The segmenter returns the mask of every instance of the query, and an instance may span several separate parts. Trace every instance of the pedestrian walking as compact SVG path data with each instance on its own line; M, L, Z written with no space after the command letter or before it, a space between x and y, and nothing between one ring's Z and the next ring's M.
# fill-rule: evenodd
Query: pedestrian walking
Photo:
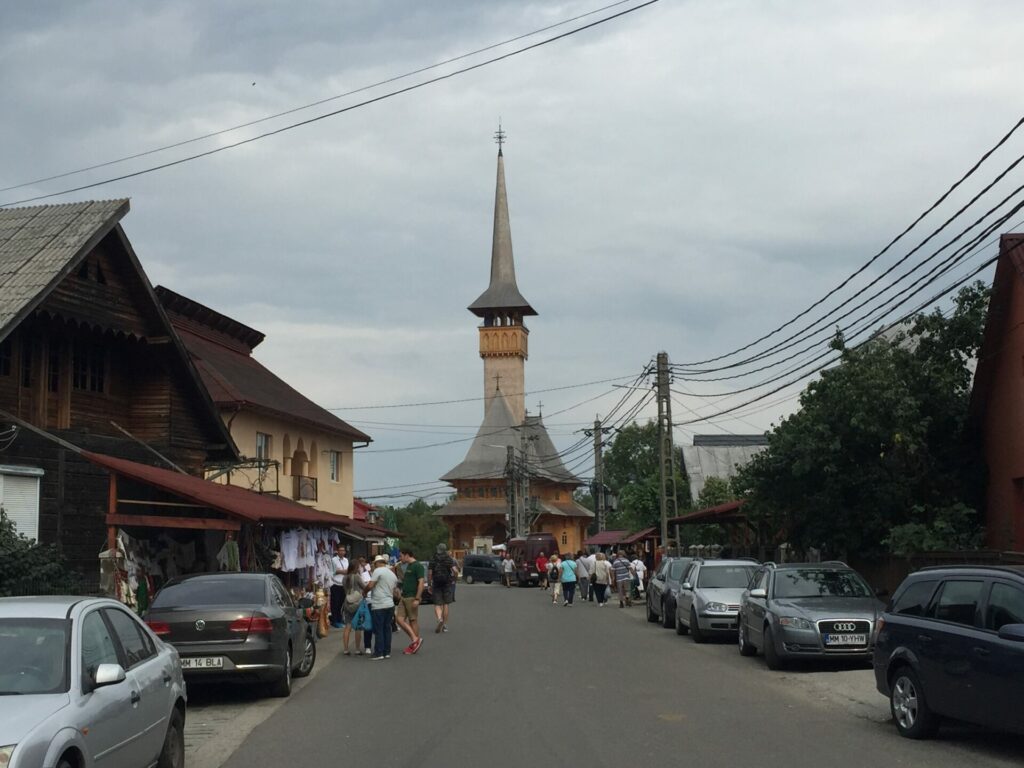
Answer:
M415 654L422 644L422 638L419 633L418 612L425 583L425 570L423 564L417 561L411 549L403 546L400 550L400 557L405 566L401 583L401 590L402 598L396 609L396 624L410 637L410 645L402 652L407 655Z
M577 552L575 562L576 566L577 588L581 601L586 602L588 599L590 574L584 553L581 551Z
M634 570L634 581L638 598L643 598L645 594L645 578L647 569L645 564L638 553L631 563Z
M450 605L454 599L454 591L453 582L458 569L447 550L447 546L442 543L437 545L436 551L429 564L429 577L431 582L435 616L437 621L435 633L447 632L450 613Z
M344 591L344 600L342 606L342 621L344 626L342 643L344 655L350 655L350 637L353 631L355 635L355 648L357 656L362 653L363 645L363 626L357 628L353 626L353 621L365 595L365 588L359 574L360 568L358 564L353 563L344 577L342 586Z
M612 568L604 553L598 552L595 556L595 561L593 581L593 587L597 601L598 607L603 607L608 598L608 591L614 576Z
M339 628L344 625L342 616L345 597L344 581L349 569L349 561L346 555L346 547L338 543L335 550L335 554L332 558L333 571L329 597L330 601L330 615L332 627Z
M510 589L515 566L514 560L510 554L505 554L503 557L502 564L503 582L506 587Z
M371 574L371 580L369 584L371 613L373 625L374 646L372 660L390 659L392 634L392 623L395 611L395 590L398 585L398 578L388 566L387 555L379 554L374 558L374 569Z
M594 577L596 570L597 556L594 552L584 557L587 571L589 575L589 594L586 599L592 602L595 600L596 594Z
M575 560L570 557L567 557L560 561L560 573L563 596L563 606L570 608L573 604L577 581L577 564Z
M631 596L633 570L630 561L625 557L625 552L620 550L612 565L615 583L619 598L619 608L632 606L632 594Z
M548 581L551 587L552 597L552 605L556 605L562 594L561 574L560 565L561 560L559 554L553 554L549 562Z
M535 565L538 574L539 584L543 590L547 590L549 585L548 578L549 561L544 552L541 551L535 561Z

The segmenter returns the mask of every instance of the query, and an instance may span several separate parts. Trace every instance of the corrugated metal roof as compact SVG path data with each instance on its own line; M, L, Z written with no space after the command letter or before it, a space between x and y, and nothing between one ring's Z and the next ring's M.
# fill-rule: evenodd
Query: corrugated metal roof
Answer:
M630 533L626 530L604 530L583 541L585 546L607 546L616 544L623 540Z
M130 202L126 199L0 209L0 338L4 338L60 280L69 273L92 247L115 226L128 211Z
M736 476L736 467L746 465L754 456L767 448L767 444L741 444L739 445L704 445L682 446L684 466L689 482L691 497L695 503L708 477L718 477L722 479L728 479Z

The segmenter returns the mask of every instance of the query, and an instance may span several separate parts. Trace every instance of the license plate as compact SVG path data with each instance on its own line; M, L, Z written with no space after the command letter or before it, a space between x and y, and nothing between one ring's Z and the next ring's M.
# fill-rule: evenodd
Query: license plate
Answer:
M182 669L218 669L223 667L223 657L191 657L180 659Z
M867 644L867 638L865 634L826 634L824 637L824 643L828 646L863 646Z

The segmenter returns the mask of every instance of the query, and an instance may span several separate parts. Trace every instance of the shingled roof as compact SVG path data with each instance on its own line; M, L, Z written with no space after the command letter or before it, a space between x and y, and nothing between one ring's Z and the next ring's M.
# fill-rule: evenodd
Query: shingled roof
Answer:
M0 209L0 340L27 316L100 240L108 234L129 210L129 201L124 199Z

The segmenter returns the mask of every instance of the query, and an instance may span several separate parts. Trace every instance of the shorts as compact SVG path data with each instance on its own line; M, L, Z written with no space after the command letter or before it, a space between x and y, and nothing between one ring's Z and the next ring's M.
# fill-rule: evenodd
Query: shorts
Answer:
M396 619L407 618L411 621L418 621L418 604L415 603L415 597L402 597L401 601L396 607Z
M436 605L445 605L454 602L454 585L450 583L442 585L434 583L432 590L433 602Z

